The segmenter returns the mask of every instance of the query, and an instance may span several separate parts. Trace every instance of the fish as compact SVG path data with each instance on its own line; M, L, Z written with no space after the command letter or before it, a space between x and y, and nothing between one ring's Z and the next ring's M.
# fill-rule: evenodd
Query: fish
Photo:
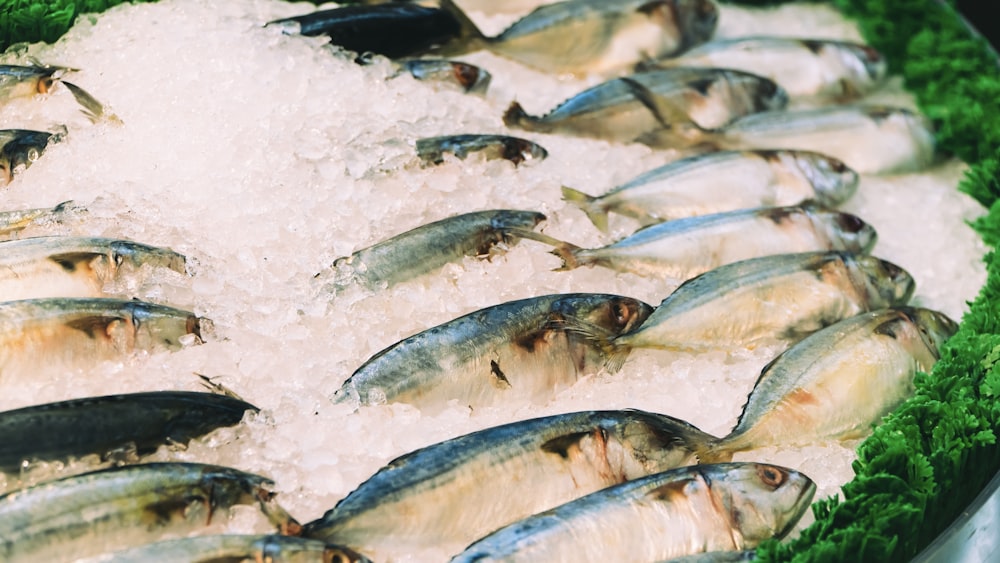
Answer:
M77 69L34 62L29 65L0 65L0 103L17 98L29 97L39 94L49 94L57 82L61 84L71 93L82 108L81 110L88 119L95 123L105 119L112 123L120 124L121 120L113 114L107 113L104 105L82 88L63 79L64 74L79 71Z
M623 78L614 78L587 89L565 101L542 117L528 115L518 102L512 102L502 118L508 127L543 133L556 133L595 138L616 142L632 142L646 138L663 128L662 119L637 96L631 82L644 85L642 96L652 96L682 114L681 123L692 121L703 127L719 127L747 114L784 108L788 100L787 94L771 80L739 71L712 69L670 69L636 74Z
M322 286L322 290L335 293L355 283L371 290L386 288L438 269L446 264L459 260L464 256L489 256L497 244L513 245L524 235L546 219L545 215L531 211L509 210L488 210L457 215L421 226L335 260L330 267L314 276Z
M454 15L462 29L460 38L438 48L435 53L460 54L484 49L547 73L594 74L610 74L630 67L644 59L668 56L705 41L714 33L718 18L718 6L711 0L570 0L543 5L521 18L496 37L487 37L452 0L441 0L441 8Z
M577 317L576 324L588 324L594 332L602 331L609 336L630 330L640 324L652 311L652 307L636 299L616 295L579 293L548 295L512 301L473 312L404 339L375 354L350 376L332 398L333 402L366 405L399 402L411 404L427 412L439 411L451 401L474 408L502 403L509 404L519 401L544 402L585 374L597 372L605 361L599 350L584 340L565 330L565 318Z
M857 190L859 175L838 159L807 151L720 151L684 158L646 172L599 196L591 196L569 187L562 187L563 198L582 209L600 231L608 232L608 214L612 212L636 219L645 225L681 218L756 207L795 205L810 200L827 207L834 207L849 199Z
M54 461L97 454L102 459L118 459L120 453L126 452L135 456L144 456L155 452L158 447L169 444L185 444L218 428L238 424L247 412L257 412L258 408L244 401L212 393L176 391L158 391L83 398L26 407L0 413L0 432L5 438L0 444L0 470L13 475L35 461Z
M715 439L687 423L668 416L635 410L617 411L587 411L547 416L488 428L416 450L390 462L317 520L303 525L303 536L344 544L380 560L395 560L418 550L437 549L447 553L457 552L473 541L495 529L611 485L696 462L695 452ZM498 502L497 491L503 491L504 499Z
M641 71L680 67L707 67L735 69L764 76L776 82L793 98L817 98L841 102L862 97L883 83L887 75L887 62L882 54L870 46L854 42L823 39L810 39L770 36L749 36L727 39L717 39L697 46L675 57L641 62L635 69Z
M180 309L141 301L106 298L43 298L0 302L0 382L9 376L11 371L26 369L33 373L45 369L61 368L81 362L115 358L140 350L153 351L178 349L184 346L185 336L197 343L201 342L201 326L205 320Z
M425 52L431 47L458 37L460 30L459 24L451 13L444 10L405 3L388 3L373 5L354 5L316 11L308 14L271 21L265 26L277 26L287 33L296 33L307 36L328 36L332 44L360 54L373 53L393 59L413 56Z
M529 140L503 135L481 134L462 134L423 138L416 141L417 154L427 164L439 164L444 162L443 153L448 152L463 160L472 152L482 153L485 159L505 159L517 165L536 162L546 159L548 153L543 147Z
M824 106L817 108L759 112L745 116L721 128L707 129L686 117L685 109L660 96L638 81L623 76L622 81L628 84L637 98L656 116L661 125L660 129L638 140L650 146L683 149L699 148L713 150L787 149L816 151L837 158L860 174L896 174L920 171L931 165L934 159L935 145L933 126L925 117L904 108L865 104Z
M167 535L187 534L223 520L233 505L248 505L256 507L276 530L286 534L296 535L302 526L274 501L273 480L227 467L190 463L152 463L106 469L39 484L0 496L0 559L8 563L39 561L72 560L136 546L160 539Z
M524 562L530 561L596 563L615 561L651 562L709 551L750 549L767 539L784 537L808 508L816 488L812 480L798 471L778 466L746 462L693 466L666 471L612 486L501 528L474 543L451 559L451 563L466 563L491 561Z
M605 340L600 333L591 335L584 326L579 328L581 333L601 344L611 366L620 365L634 348L647 348L700 352L738 347L753 348L763 343L778 343L788 346L815 332L839 321L867 311L906 305L915 290L915 281L907 271L892 263L871 256L839 251L829 251L765 256L721 266L685 282L666 298L636 330Z
M87 210L83 207L78 205L70 199L50 208L34 208L5 211L0 211L0 237L9 237L33 225L38 225L59 221L66 215L82 213Z
M868 253L878 239L874 228L855 215L832 210L807 202L796 206L755 208L673 220L645 227L623 239L600 248L586 249L539 234L534 238L557 247L551 252L563 259L563 265L556 270L568 270L587 265L595 265L643 276L669 277L682 281L727 264L767 255L827 250L837 250Z
M80 560L76 563L147 563L151 561L162 563L236 563L250 561L264 563L372 563L367 557L346 548L314 540L290 536L251 534L246 535L222 534L167 540Z
M957 324L943 313L923 308L897 307L863 313L829 326L807 337L781 354L763 369L732 432L704 452L705 459L715 461L729 460L733 453L762 447L808 445L824 440L849 440L867 435L872 427L914 392L913 377L917 371L930 372L939 357L942 345L957 329Z
M454 84L467 93L485 94L493 77L488 71L480 67L463 62L443 59L411 59L400 62L400 67L419 81L431 81L439 83Z
M168 248L161 248L121 239L90 237L47 236L0 242L0 301L48 297L98 297L104 295L105 284L134 277L143 266L168 269L182 274L186 273L186 257Z
M13 181L15 172L28 167L38 159L50 142L57 142L62 139L62 134L57 134L41 131L14 129L0 130L0 185L6 185Z

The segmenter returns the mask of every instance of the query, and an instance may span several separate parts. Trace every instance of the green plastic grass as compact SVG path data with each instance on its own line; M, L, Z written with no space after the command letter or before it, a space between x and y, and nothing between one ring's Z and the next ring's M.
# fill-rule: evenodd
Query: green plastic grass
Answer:
M958 333L949 341L932 373L918 375L916 396L897 409L859 448L855 479L843 488L843 498L822 500L812 506L818 521L791 543L768 542L757 551L761 561L909 561L953 521L1000 468L1000 453L996 437L1000 416L1000 255L991 252L986 258L989 278L963 319ZM902 74L923 111L936 124L939 151L959 157L972 167L958 188L983 204L990 212L973 225L992 248L1000 241L1000 73L995 57L984 40L972 37L949 4L928 0L836 0L832 3L859 22L867 41L886 55L892 72ZM122 0L0 0L0 49L19 42L54 41L68 30L78 14L103 11ZM740 4L763 6L782 2L770 0L740 0Z

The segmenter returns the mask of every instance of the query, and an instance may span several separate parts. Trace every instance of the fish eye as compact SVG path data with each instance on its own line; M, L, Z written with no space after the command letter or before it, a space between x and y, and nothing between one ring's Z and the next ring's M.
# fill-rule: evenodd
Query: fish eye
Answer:
M616 325L623 326L627 324L631 317L631 312L628 304L622 301L616 301L613 306L614 321Z
M462 63L453 63L453 72L456 79L464 88L468 89L474 86L479 77L479 70L474 66Z
M787 478L787 473L779 468L771 466L760 466L758 469L758 474L762 482L773 489L776 489L782 485Z
M865 222L855 215L844 213L839 216L837 222L839 227L841 227L845 232L852 233L857 233L863 230L866 224Z

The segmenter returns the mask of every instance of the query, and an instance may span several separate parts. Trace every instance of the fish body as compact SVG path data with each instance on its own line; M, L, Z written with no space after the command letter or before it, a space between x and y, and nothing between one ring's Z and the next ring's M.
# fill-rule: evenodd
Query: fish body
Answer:
M0 130L0 182L7 185L13 180L15 172L19 167L25 169L38 159L49 143L60 140L62 135L41 131L14 129Z
M675 220L648 226L615 243L595 249L583 249L564 243L553 252L564 260L563 270L586 265L596 265L644 276L671 277L680 280L685 280L724 265L761 256L828 250L838 250L866 253L876 242L876 233L872 227L854 215L833 211L809 203L797 206L748 209Z
M540 6L494 37L487 37L449 0L442 0L441 7L454 14L463 27L463 39L445 47L446 52L463 52L485 49L547 73L606 74L627 68L644 59L666 56L707 40L716 29L719 7L711 0L570 0Z
M844 41L805 39L770 36L751 36L716 40L695 47L674 58L666 58L639 65L642 70L679 67L706 67L735 69L767 77L780 85L792 97L816 97L841 101L860 97L877 88L886 78L888 64L878 51L866 45Z
M497 426L431 445L393 460L316 521L303 526L303 535L346 545L384 561L434 547L452 554L497 528L611 485L696 462L694 452L713 438L681 420L653 413L630 411L592 411L555 415ZM497 491L503 491L503 499L497 499Z
M787 104L787 94L769 79L737 71L713 69L668 69L635 74L626 79L615 78L592 87L565 101L542 117L528 115L517 102L513 102L503 117L505 125L535 132L568 134L622 142L631 142L645 137L662 128L662 123L637 95L629 80L641 85L645 93L668 105L682 115L682 122L691 121L705 128L720 127L750 113L782 109Z
M417 139L416 144L417 155L427 164L439 164L444 162L443 153L448 152L463 160L472 152L480 153L487 159L504 159L512 162L516 165L540 161L546 158L548 153L543 147L529 140L504 135L478 134L463 134Z
M458 215L421 226L334 261L330 268L316 276L322 280L333 278L327 288L335 290L356 283L373 290L394 285L432 271L466 256L488 256L497 243L516 244L522 232L529 232L546 218L543 214L531 211L505 210L489 210Z
M733 452L768 446L812 444L825 439L851 439L866 435L872 426L913 393L913 377L917 371L929 372L939 357L942 343L957 330L957 324L941 313L922 308L899 307L864 313L827 327L802 340L779 356L763 370L732 433L715 446L709 458L727 459Z
M267 24L284 26L298 24L298 33L308 36L328 36L333 44L360 54L370 52L394 58L416 55L435 45L446 42L459 35L459 24L451 14L443 10L406 3L387 3L383 4L340 7L273 21Z
M351 550L314 540L282 535L246 535L222 534L167 540L86 559L78 563L147 563L153 561L160 563L215 563L253 561L265 563L371 563L367 558Z
M300 527L273 499L273 482L266 478L225 467L187 463L156 463L108 469L47 482L0 496L0 559L6 562L73 560L155 541L166 535L184 534L203 528L225 516L229 508L237 504L257 506L272 525L284 532L294 532Z
M166 349L171 350L182 347L182 336L193 335L196 342L200 341L200 326L202 319L189 312L166 306L138 301L101 298L44 298L4 302L0 302L0 373L5 375L16 366L34 370L75 365L80 361L92 361L120 357L138 350L154 351Z
M148 455L165 444L184 444L217 428L238 424L247 411L258 411L256 407L246 402L219 394L175 391L159 391L78 399L27 407L0 413L0 432L5 438L0 444L0 471L15 473L28 462L61 460L95 454L105 457L130 447L139 456Z
M405 402L426 410L441 409L451 400L473 408L501 403L508 404L519 401L543 402L584 375L598 371L605 361L601 351L583 338L565 329L567 318L573 318L573 324L585 324L608 337L630 330L640 324L653 309L648 305L632 298L601 294L556 294L508 302L476 311L409 337L379 352L359 367L334 396L334 402L357 401L364 405L388 402Z
M837 206L854 194L858 184L858 174L836 159L807 151L722 151L688 157L646 172L600 196L591 196L567 187L563 188L564 199L581 207L600 230L607 232L607 213L613 212L636 219L646 225L681 218L758 207L795 205L809 199L825 206Z
M463 62L439 59L412 59L401 62L402 69L409 73L417 80L443 83L456 85L464 91L470 93L484 94L487 90L492 78L489 72L480 67Z
M739 119L718 130L707 130L689 121L682 125L683 108L674 108L659 102L653 93L642 91L645 86L633 81L631 85L647 106L659 115L663 129L646 137L642 141L654 146L707 146L719 149L784 149L816 151L837 158L861 174L886 174L918 171L930 165L934 157L934 134L930 123L922 116L905 109L870 105L841 105L757 113Z
M831 324L867 311L905 305L914 292L914 279L904 270L893 264L870 256L838 251L774 255L724 265L685 282L666 298L640 327L611 341L611 347L672 349L699 351L731 348L735 346L752 347L760 343L775 342L791 344Z
M186 257L169 249L151 246L127 240L105 238L48 236L0 242L0 301L47 297L97 297L103 295L104 285L135 274L143 265L153 268L165 268L181 273L186 272Z
M452 559L452 563L495 561L516 562L601 562L614 561L652 562L708 551L749 549L767 539L784 537L805 511L815 492L815 485L808 477L794 470L755 463L700 465L666 471L610 487L499 529L473 544Z

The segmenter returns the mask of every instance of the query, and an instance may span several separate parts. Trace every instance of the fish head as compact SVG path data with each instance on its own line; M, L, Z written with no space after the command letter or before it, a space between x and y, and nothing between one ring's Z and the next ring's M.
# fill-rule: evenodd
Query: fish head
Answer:
M761 542L770 538L780 539L794 527L809 506L817 488L812 480L800 472L779 466L748 462L740 463L725 463L702 466L703 474L711 489L714 496L720 500L720 504L727 509L734 536L742 538L743 545L738 548L754 547Z
M585 326L597 334L613 337L633 330L643 323L653 311L653 307L639 300L622 296L597 294L580 298L561 299L552 305L552 313L565 319L573 319L569 324L573 326Z
M202 342L201 327L204 320L191 313L170 307L151 303L135 301L130 303L129 308L137 346L152 349L160 348L177 349L183 346L182 337L190 334L194 336L197 343Z
M5 130L0 133L0 140L3 144L0 150L0 159L3 163L8 182L12 180L14 174L18 167L26 168L37 160L45 149L50 140L59 140L51 133L42 131L22 130Z
M844 83L844 95L855 96L861 96L883 81L887 75L887 62L882 54L877 50L867 45L851 43L839 43L836 48L841 64L848 72L849 78L847 83Z
M774 81L763 77L758 77L755 81L756 87L754 90L754 103L753 107L758 111L764 111L783 110L787 105L789 101L789 96L786 90Z
M856 192L859 182L859 174L839 159L818 153L802 151L796 151L792 153L795 166L814 188L816 201L824 205L837 205L847 200Z
M268 478L227 467L207 465L203 469L199 485L209 499L208 503L213 515L216 511L225 511L235 505L257 505L268 520L281 534L297 536L301 533L301 525L284 509L275 502L274 482Z
M322 563L372 563L370 559L363 555L353 550L343 546L337 546L328 544L325 548L322 554Z
M873 227L858 216L848 213L824 209L818 206L808 205L803 206L808 210L816 228L825 232L832 248L836 250L843 250L868 254L877 241L877 233Z
M848 271L852 284L864 298L871 310L905 305L912 296L915 290L915 280L906 270L893 263L867 255L852 255L847 261L849 265Z
M505 137L502 141L502 157L518 165L525 163L534 163L545 159L548 155L547 150L535 143L524 139L513 137Z
M918 330L922 342L935 359L940 358L940 351L943 345L958 329L958 324L943 313L925 308L902 308ZM929 370L931 366L923 366L924 370Z
M686 48L706 42L713 36L718 24L719 14L719 8L714 0L671 0L668 7L673 10L674 20L680 33L682 47Z
M161 248L124 240L118 240L110 244L113 266L117 268L126 263L135 268L140 268L144 263L154 267L168 268L179 273L186 273L186 257L167 248Z
M459 62L451 62L452 72L455 79L468 93L485 93L491 81L491 74L487 71L479 67L465 63Z

